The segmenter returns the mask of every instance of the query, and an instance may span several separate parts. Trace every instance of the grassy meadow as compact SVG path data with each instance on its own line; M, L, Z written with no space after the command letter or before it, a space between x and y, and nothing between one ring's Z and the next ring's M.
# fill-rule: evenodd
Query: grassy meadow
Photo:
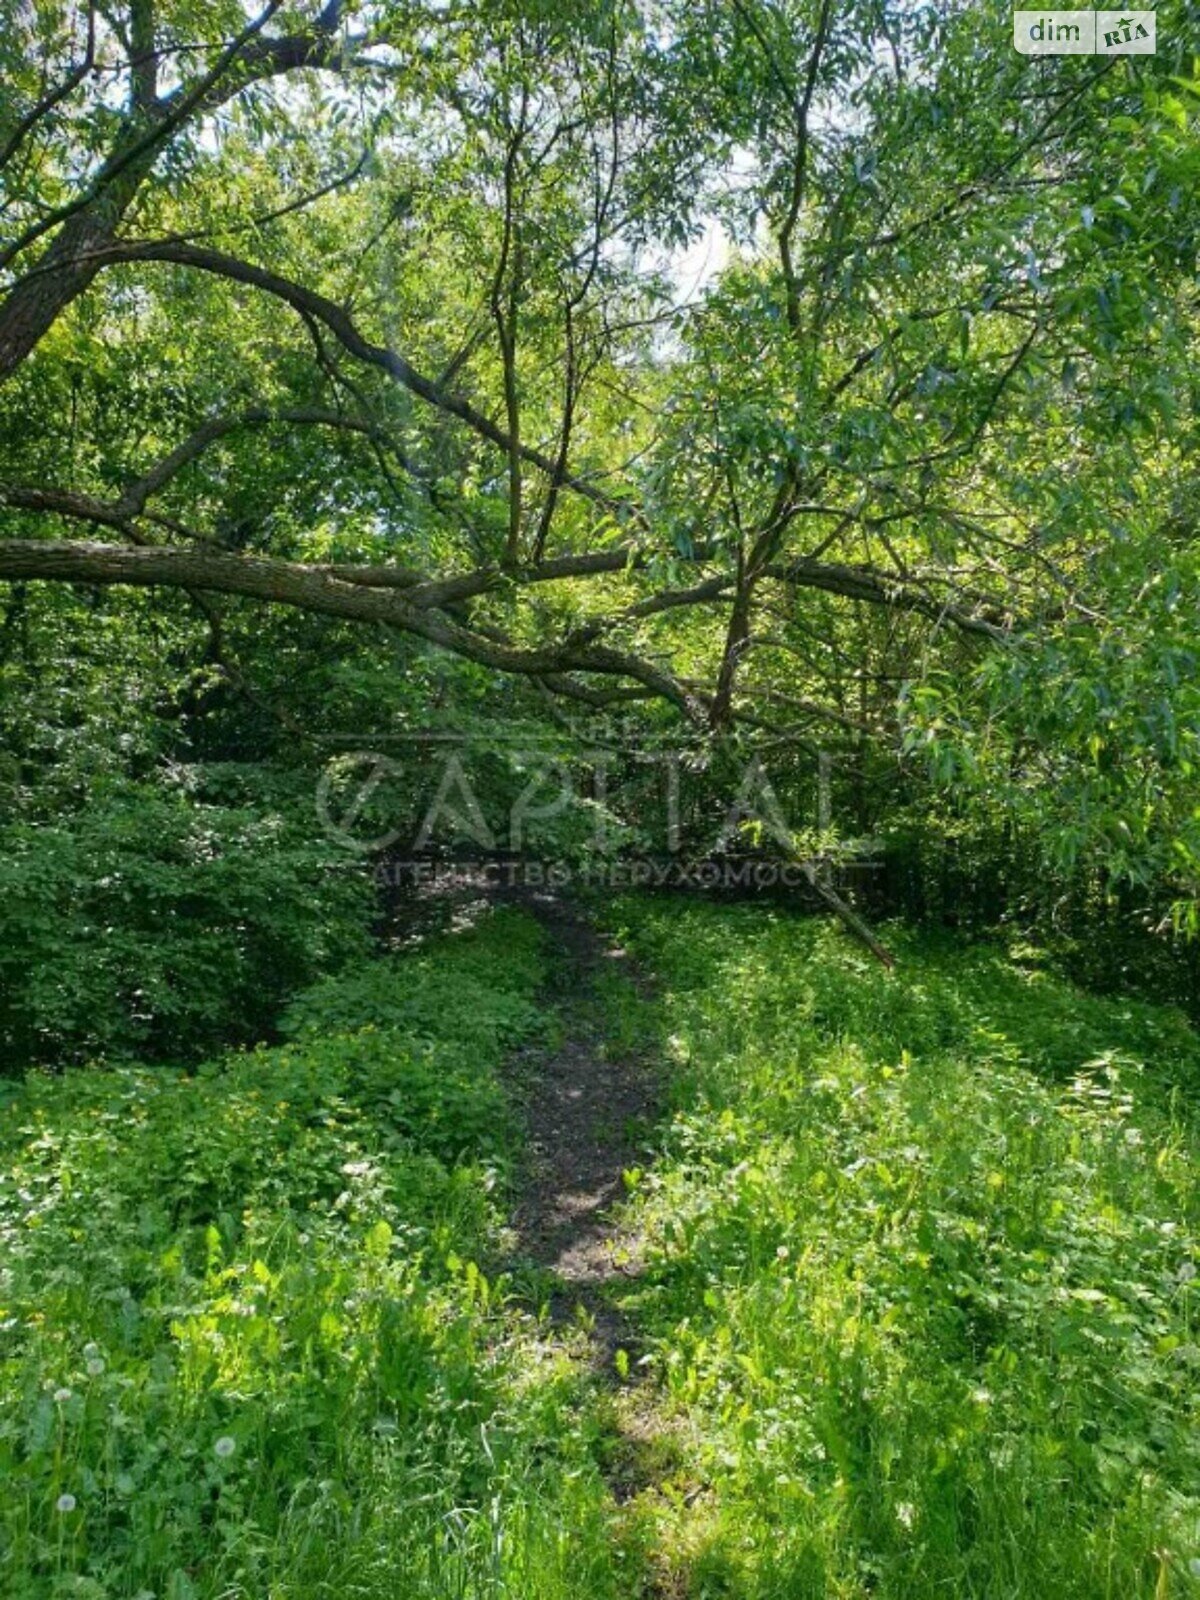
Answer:
M113 1064L29 1076L3 1100L0 1238L0 1592L17 1600L657 1600L920 1600L1087 1600L1200 1595L1196 1149L1191 1111L1200 1070L1200 1038L1173 1010L1081 993L1051 974L1035 949L966 948L893 927L899 970L887 975L823 920L633 897L602 909L601 921L638 964L637 984L612 962L595 979L609 1049L668 1065L668 1102L643 1166L626 1171L622 1223L642 1266L605 1289L630 1336L607 1374L588 1367L575 1330L547 1318L545 1276L524 1269L507 1224L523 1172L518 1076L556 1045L555 952L532 917L514 908L316 983L290 1004L277 1043L184 1069Z

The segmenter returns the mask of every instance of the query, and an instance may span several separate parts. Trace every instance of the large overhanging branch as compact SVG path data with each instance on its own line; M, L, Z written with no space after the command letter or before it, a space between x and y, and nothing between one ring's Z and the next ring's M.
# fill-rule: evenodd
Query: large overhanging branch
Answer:
M152 553L183 558L216 556L233 565L258 561L263 566L315 573L359 590L401 591L407 611L427 611L461 603L506 589L640 571L653 559L654 552L626 546L559 556L536 565L508 570L497 564L443 577L428 576L414 568L394 565L337 563L310 566L205 549L155 546ZM790 588L810 588L878 606L912 612L999 643L1010 637L1013 630L937 598L917 583L874 568L802 559L767 567L764 576ZM116 501L107 502L68 490L0 484L0 505L64 516L132 535L148 482L165 475L165 462L193 458L199 437L219 437L236 423L206 425ZM687 590L655 594L611 618L594 619L576 633L575 643L589 642L625 622L645 619L685 604L718 600L733 580L718 573ZM0 541L0 579L16 576L64 578L58 551L117 548L42 540ZM287 413L250 413L253 420L299 420L354 427L354 421L325 413L297 411L290 419ZM46 552L47 571L16 573L7 569L7 561L36 562L38 552ZM70 581L184 583L183 578L131 579L82 576ZM707 562L715 553L704 546L693 553L692 561ZM364 611L364 620L378 620Z
M37 579L105 585L162 586L243 596L348 620L390 625L494 670L542 679L571 671L630 679L695 718L700 714L694 697L667 672L631 653L611 647L567 641L535 648L522 648L484 635L437 611L411 604L402 592L372 587L334 575L329 569L279 559L173 546L123 546L84 541L13 540L0 542L0 581Z
M263 290L325 326L352 356L387 373L420 399L464 423L473 432L510 456L514 449L553 482L568 487L609 512L618 512L638 522L642 521L635 503L616 499L535 447L514 441L508 432L465 398L448 391L422 373L398 351L370 340L343 306L316 291L272 271L221 252L184 242L166 240L130 242L106 248L101 254L102 262L163 261L194 268ZM795 586L816 588L866 602L918 612L939 623L948 622L967 632L998 639L1005 637L1008 629L996 622L920 592L902 578L868 568L802 560L762 568L762 574ZM432 582L428 598L435 604L479 594L503 581L503 573L497 572ZM618 571L629 564L629 551L600 552L592 572ZM381 568L380 585L389 582Z
M375 433L374 425L332 413L298 408L273 414L261 409L205 422L112 502L70 490L0 485L0 505L81 520L119 533L142 548L19 539L0 545L0 578L32 578L105 584L164 585L196 592L217 590L349 619L390 624L481 664L561 686L581 687L569 673L630 679L640 693L662 696L696 717L701 700L664 670L638 656L599 641L681 605L720 601L733 580L720 572L689 588L655 594L541 648L520 648L489 629L464 620L463 605L496 590L638 569L652 559L651 543L557 556L528 566L509 561L443 577L393 565L312 565L193 546L147 545L142 519L194 538L148 510L148 503L181 469L234 429L273 421L324 424ZM422 373L399 352L368 337L347 309L328 297L269 269L185 240L104 241L86 257L90 271L119 263L160 262L203 271L269 294L332 335L352 357L385 373L422 401L458 422L511 458L514 451L558 487L567 488L646 535L651 532L637 503L612 496L569 468L561 449L554 458L519 440L467 400ZM995 641L1008 636L1005 625L939 596L907 576L806 558L788 561L766 555L757 575L796 588L813 588L874 605L909 611ZM695 551L692 560L707 563L718 551Z

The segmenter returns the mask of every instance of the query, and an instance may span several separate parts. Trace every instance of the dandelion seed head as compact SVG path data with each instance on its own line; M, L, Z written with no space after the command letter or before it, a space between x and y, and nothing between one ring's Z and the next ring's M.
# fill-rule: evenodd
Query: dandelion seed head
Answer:
M75 1510L77 1503L75 1496L69 1493L64 1493L57 1498L56 1505L56 1510L61 1513L68 1513Z
M104 1360L97 1356L88 1360L87 1365L88 1374L93 1377L97 1377L103 1374L106 1369L106 1365Z
M231 1436L222 1436L215 1441L214 1448L215 1454L222 1459L227 1459L233 1455L236 1449L236 1442Z
M54 1391L54 1399L56 1403L62 1404L68 1402L72 1397L72 1391L66 1387L60 1387Z

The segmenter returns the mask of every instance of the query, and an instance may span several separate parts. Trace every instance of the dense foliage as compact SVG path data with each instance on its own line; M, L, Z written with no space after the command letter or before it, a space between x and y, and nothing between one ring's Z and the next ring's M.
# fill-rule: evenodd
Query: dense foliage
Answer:
M21 804L91 742L86 770L269 748L317 766L352 729L368 743L448 724L472 732L512 715L596 735L595 713L627 712L633 740L685 729L703 750L736 736L803 789L820 744L834 765L834 831L841 841L885 829L897 809L999 844L1043 889L1037 917L1075 891L1169 937L1196 915L1195 318L1198 164L1194 18L1182 0L1160 5L1153 57L1022 57L1000 0L686 0L414 5L373 0L198 6L171 0L104 6L8 0L0 132L0 680L16 766L0 766L0 789Z
M144 785L119 788L56 822L15 821L0 830L0 1048L11 1062L31 1059L67 1062L95 1055L190 1058L232 1042L254 1042L271 1028L281 1003L304 983L366 949L372 890L360 872L291 816L203 803L188 795Z
M1198 1208L1195 1116L1200 1040L1177 1012L1085 997L1045 971L1044 953L902 939L909 980L890 980L827 926L754 911L632 903L621 908L623 935L660 976L662 998L633 1023L662 1031L675 1066L677 1107L663 1159L641 1177L634 1207L649 1240L650 1282L636 1303L657 1341L657 1369L690 1441L677 1470L706 1486L690 1513L662 1505L662 1537L696 1568L692 1593L748 1596L1107 1596L1190 1594L1200 1580L1200 1464L1195 1447Z
M603 1537L599 1473L567 1413L573 1381L550 1363L538 1373L498 1320L502 1303L478 1266L496 1252L511 1142L498 1072L506 1046L541 1026L532 1002L543 964L537 927L513 912L419 954L351 973L297 1001L294 1043L214 1061L190 1075L164 1065L35 1078L4 1103L0 1197L0 1475L0 1587L23 1599L361 1594L407 1595L620 1595ZM439 980L460 982L477 1003L469 1029L433 1000ZM370 990L370 1027L347 1021L347 997Z
M71 0L0 0L0 1589L20 1600L688 1600L1179 1599L1200 1590L1195 1318L1200 982L1200 603L1196 272L1200 254L1200 37L1191 0L1160 0L1155 55L1022 56L1007 0ZM546 1145L521 1119L541 1081L590 1107L613 1051L670 1077L671 1108L647 1166L625 1171L628 1257L563 1319L566 1279L515 1248L521 1198ZM789 910L601 897L594 910L642 964L641 980L551 945L525 912L465 902L401 871L447 866L459 889L464 856L594 886L761 865L792 872ZM598 1189L593 1127L571 1216L611 1204L625 1159ZM792 916L804 895L843 926Z

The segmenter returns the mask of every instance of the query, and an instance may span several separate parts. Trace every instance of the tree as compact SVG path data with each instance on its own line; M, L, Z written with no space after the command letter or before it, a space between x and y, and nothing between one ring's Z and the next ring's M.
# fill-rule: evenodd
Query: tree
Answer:
M33 6L12 35L20 89L3 132L5 189L0 359L7 409L0 578L183 589L219 627L219 594L388 626L588 705L661 698L703 727L803 740L822 728L861 757L868 739L896 739L899 683L953 681L968 734L1022 641L1115 622L1101 554L1125 469L1113 438L1137 450L1146 488L1129 520L1138 549L1161 551L1181 423L1191 426L1192 310L1185 294L1196 243L1194 106L1174 11L1161 8L1159 58L1024 58L1010 49L1006 8L864 0L736 0L642 9L632 4L380 5L194 7L147 1L122 7ZM686 242L720 227L729 259L704 294L682 295L677 264Z

